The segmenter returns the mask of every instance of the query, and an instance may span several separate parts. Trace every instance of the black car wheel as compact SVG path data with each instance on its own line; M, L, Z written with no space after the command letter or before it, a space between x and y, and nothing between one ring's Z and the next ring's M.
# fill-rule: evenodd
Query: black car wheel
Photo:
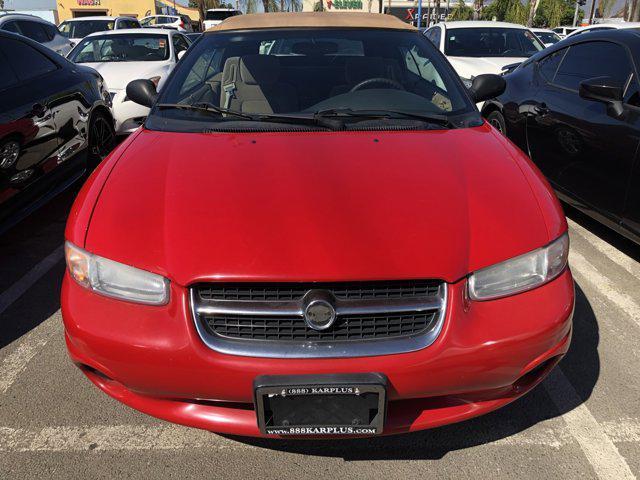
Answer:
M106 157L111 151L115 145L115 140L116 136L112 121L106 114L100 112L93 115L89 128L89 155L92 162L98 163Z
M504 117L502 113L498 111L492 111L487 117L488 122L501 133L506 136L506 123Z
M18 140L14 139L10 139L8 140L0 141L0 168L9 168L15 164L20 154L20 144Z

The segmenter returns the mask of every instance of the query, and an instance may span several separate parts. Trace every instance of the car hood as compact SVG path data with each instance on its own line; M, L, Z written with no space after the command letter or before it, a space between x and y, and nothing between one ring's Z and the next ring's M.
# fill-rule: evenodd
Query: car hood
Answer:
M460 76L468 79L483 74L498 74L502 73L502 68L508 65L525 61L527 57L457 57L449 56L447 58L458 74Z
M90 252L166 276L181 285L209 279L280 281L310 281L439 278L454 282L474 270L540 247L549 241L544 218L520 165L506 149L506 141L486 125L477 128L413 132L352 132L201 134L142 131L127 147L106 181L93 212L84 245Z
M157 62L111 62L89 63L83 63L81 64L92 68L99 72L105 80L108 90L118 90L125 89L128 83L136 79L145 79L157 76L166 77L169 71L170 67L167 62Z

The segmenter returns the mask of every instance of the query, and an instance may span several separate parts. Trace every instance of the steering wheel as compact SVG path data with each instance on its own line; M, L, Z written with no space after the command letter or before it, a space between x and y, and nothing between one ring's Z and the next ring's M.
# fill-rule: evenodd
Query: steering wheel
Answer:
M364 80L352 87L349 93L357 91L374 84L378 84L385 85L389 87L401 90L406 90L404 86L400 83L392 79L380 77L377 77Z

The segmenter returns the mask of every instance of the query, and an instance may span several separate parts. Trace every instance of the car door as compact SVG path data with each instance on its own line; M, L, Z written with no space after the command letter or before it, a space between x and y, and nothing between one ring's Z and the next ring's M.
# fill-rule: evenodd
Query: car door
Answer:
M6 202L17 196L45 173L54 169L56 164L54 156L60 144L51 106L56 100L56 90L55 81L60 68L54 61L31 46L19 40L2 36L0 40L0 60L3 66L3 73L9 80L4 81L4 87L0 92L0 146L9 146L9 150L14 152L9 160L5 161L1 169L2 179L2 191L0 195L0 203L4 206ZM5 213L0 207L0 217Z
M610 116L604 103L581 98L578 93L580 81L605 76L613 77L627 85L635 71L626 46L613 42L597 40L578 43L547 56L536 65L536 74L540 87L531 105L527 105L527 137L530 156L560 193L583 205L593 208L612 220L619 221L624 207L627 185L638 145L638 121L636 115L625 119ZM627 89L627 99L633 93Z

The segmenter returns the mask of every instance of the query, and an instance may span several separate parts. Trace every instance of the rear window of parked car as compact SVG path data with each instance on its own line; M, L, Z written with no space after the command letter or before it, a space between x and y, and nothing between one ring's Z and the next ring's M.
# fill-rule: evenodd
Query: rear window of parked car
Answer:
M38 22L22 20L18 20L14 21L8 22L1 28L4 30L19 34L27 37L39 43L45 43L52 40L54 38L56 30L54 26Z
M604 76L609 76L626 83L632 72L632 67L625 49L620 45L609 42L597 41L578 44L554 53L539 62L540 71L544 77L555 85L578 91L580 82L584 80Z
M112 30L114 29L115 23L113 20L76 20L64 22L60 25L60 33L68 38L83 38L88 35L93 33Z
M524 29L488 27L486 28L457 28L447 29L445 37L445 54L453 56L472 57L529 57L546 47L528 30Z
M46 56L32 47L22 42L11 39L4 39L0 45L0 49L6 58L7 62L18 77L19 80L23 81L31 79L55 70L58 68L56 64Z
M69 55L69 59L76 63L111 62L154 61L160 61L169 59L169 48L167 35L128 34L96 36L84 39Z

